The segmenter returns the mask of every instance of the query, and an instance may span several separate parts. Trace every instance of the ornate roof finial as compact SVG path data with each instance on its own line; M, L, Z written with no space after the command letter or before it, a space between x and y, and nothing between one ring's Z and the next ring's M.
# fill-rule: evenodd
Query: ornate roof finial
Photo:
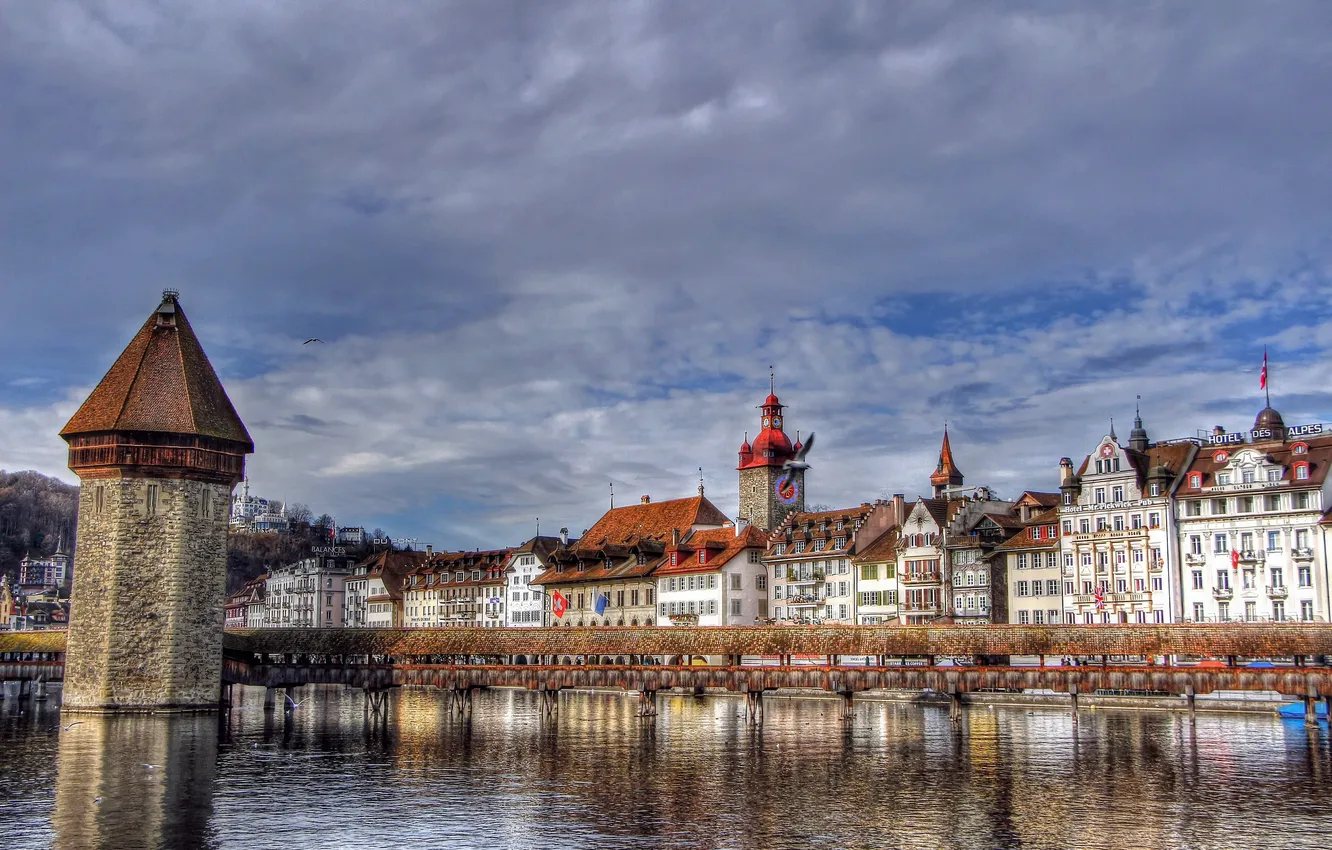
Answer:
M1117 442L1117 437L1115 433L1113 419L1113 415L1110 419L1110 427L1109 436L1112 441Z
M614 503L613 482L609 482L610 494L610 508L613 510L615 506Z
M770 372L770 394L775 394L775 368L771 365L769 366Z
M698 467L699 475L698 494L701 498L704 494L704 484L703 471L702 466Z

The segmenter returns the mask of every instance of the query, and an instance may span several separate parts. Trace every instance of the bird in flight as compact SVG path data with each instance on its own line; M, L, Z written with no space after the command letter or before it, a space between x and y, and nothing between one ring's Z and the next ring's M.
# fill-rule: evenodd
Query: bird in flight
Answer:
M298 707L306 701L308 701L308 697L304 700L297 702L298 701L293 701L289 694L284 694L285 697L289 706L288 710L292 710Z
M61 726L62 731L68 731L74 726L84 722L80 720L75 720L69 724Z
M322 344L325 342L321 339L317 338L310 338L301 344L305 345L309 344L313 342L317 342Z
M150 770L155 769L158 765L154 765L145 763L146 764L142 765Z
M809 463L805 459L814 443L815 435L812 431L807 440L803 442L793 456L783 463L783 471L777 482L778 488L783 489L796 471L806 471L809 467Z

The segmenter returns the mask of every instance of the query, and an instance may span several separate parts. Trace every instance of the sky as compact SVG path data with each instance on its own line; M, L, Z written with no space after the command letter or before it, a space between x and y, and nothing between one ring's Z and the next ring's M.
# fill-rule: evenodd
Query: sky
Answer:
M1291 424L1332 420L1332 109L1332 3L1309 2L763 2L462 2L13 0L0 17L0 74L6 90L0 164L0 469L35 469L73 482L57 433L170 286L180 301L257 445L248 467L252 491L447 549L513 546L535 533L589 528L609 504L694 495L701 468L708 498L736 514L736 452L774 373L790 430L819 433L807 481L809 502L840 506L927 490L945 421L965 481L1006 495L1057 488L1060 456L1084 457L1110 425L1126 440L1137 395L1152 439L1193 436L1215 424L1246 429L1263 404L1257 373L1267 347L1274 404Z

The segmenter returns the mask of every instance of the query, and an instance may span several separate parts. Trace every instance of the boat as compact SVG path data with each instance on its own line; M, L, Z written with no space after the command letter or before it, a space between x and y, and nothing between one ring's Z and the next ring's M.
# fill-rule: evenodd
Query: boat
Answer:
M1294 701L1278 706L1278 713L1280 717L1290 719L1303 719L1305 715L1304 701ZM1316 719L1324 721L1328 720L1327 702L1319 699L1315 704L1315 713Z

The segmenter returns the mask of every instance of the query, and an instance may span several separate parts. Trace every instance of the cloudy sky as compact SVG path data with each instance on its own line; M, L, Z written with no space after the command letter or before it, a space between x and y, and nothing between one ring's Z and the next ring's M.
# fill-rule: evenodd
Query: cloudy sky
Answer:
M174 287L258 446L249 466L253 490L447 548L514 545L532 532L591 526L614 488L620 502L693 494L700 465L711 499L735 513L735 452L775 369L790 428L817 431L809 499L836 505L925 490L945 419L968 484L989 484L1005 495L1056 487L1059 457L1085 455L1114 418L1125 438L1138 394L1153 438L1189 436L1216 423L1243 429L1262 405L1256 378L1264 344L1271 351L1273 401L1291 423L1332 419L1332 109L1332 3L1032 2L457 2L0 0L0 73L6 95L0 138L0 468L33 468L71 480L57 431L157 303L161 288Z

